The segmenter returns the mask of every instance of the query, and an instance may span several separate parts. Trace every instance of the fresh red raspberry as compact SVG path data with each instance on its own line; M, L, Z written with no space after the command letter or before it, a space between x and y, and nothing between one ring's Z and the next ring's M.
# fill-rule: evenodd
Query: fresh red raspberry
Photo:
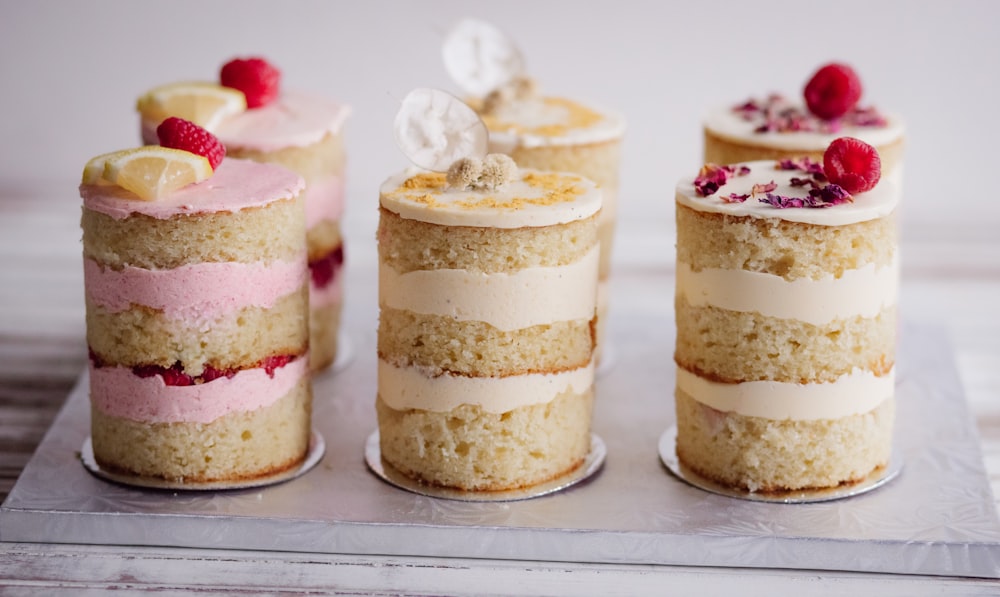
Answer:
M830 182L838 185L851 194L865 192L875 187L881 176L881 161L877 150L872 146L858 139L850 137L841 137L833 141L826 150L823 157L824 173Z
M315 260L311 260L308 264L313 284L316 288L324 288L333 281L343 264L343 249L341 244L325 256Z
M157 128L157 135L161 146L182 150L197 154L207 158L214 171L222 161L226 153L224 145L214 135L203 128L189 121L175 117L168 117Z
M265 370L269 377L273 378L275 370L285 366L294 359L294 355L275 355L264 358L261 362L261 365Z
M862 84L856 72L848 65L837 63L831 63L820 68L807 83L804 89L804 96L808 109L815 115L820 118L829 120L841 117L856 105L862 94Z
M133 367L133 372L138 376L144 378L160 375L167 386L189 386L194 384L194 379L189 375L185 373L179 363L169 368L155 365L141 365Z
M225 64L220 71L220 81L221 85L242 91L246 97L247 107L251 109L268 105L278 97L281 72L262 58L253 57L244 59L234 59Z

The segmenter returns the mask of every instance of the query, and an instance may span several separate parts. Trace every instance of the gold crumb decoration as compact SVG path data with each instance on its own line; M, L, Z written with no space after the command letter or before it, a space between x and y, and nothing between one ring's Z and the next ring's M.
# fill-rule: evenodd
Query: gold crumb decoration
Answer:
M400 190L426 189L437 190L444 190L446 186L446 174L437 172L429 172L415 175L409 178L400 185Z
M578 196L584 193L584 189L576 184L581 178L557 173L529 173L524 178L524 182L533 187L540 188L546 191L545 195L532 203L540 205L550 205L558 203L573 201Z
M575 201L578 196L585 194L586 190L580 183L581 177L559 173L537 172L525 173L522 179L524 183L540 192L539 196L499 198L491 194L484 194L479 196L458 198L450 202L440 200L441 195L445 190L445 175L441 173L423 173L410 177L387 196L403 198L413 203L421 204L431 209L461 208L467 210L489 209L494 210L520 210L527 206L548 206Z
M512 181L517 171L517 166L509 156L502 154L488 154L484 159L480 160L476 158L462 158L456 161L449 167L446 178L449 188L481 190L495 190Z
M481 117L490 131L501 131L516 134L531 134L546 137L556 137L565 135L572 130L591 127L604 119L601 114L569 99L558 97L546 97L539 100L547 107L564 110L566 115L565 121L557 124L548 124L533 126L527 126L523 124L499 119L496 115L484 112Z

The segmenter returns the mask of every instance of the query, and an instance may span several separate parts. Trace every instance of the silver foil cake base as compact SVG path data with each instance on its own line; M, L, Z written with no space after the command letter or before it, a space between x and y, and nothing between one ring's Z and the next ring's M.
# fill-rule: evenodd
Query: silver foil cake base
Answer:
M177 491L221 491L264 487L289 481L303 475L317 465L323 457L326 448L324 438L317 430L312 429L306 456L300 464L287 470L271 475L237 481L185 482L170 481L165 479L122 474L100 467L94 456L91 437L87 437L80 451L80 459L84 467L95 476L104 480L125 485L144 488Z
M751 501L791 504L802 504L837 500L860 495L881 487L899 475L902 468L901 458L894 452L888 465L874 471L867 477L856 483L829 488L775 492L753 492L727 487L701 475L683 464L676 455L676 441L677 429L675 424L669 428L661 435L659 443L659 453L661 461L668 470L680 479L697 488L724 496Z
M908 324L902 326L897 357L895 446L906 470L876 490L838 500L790 505L729 498L694 487L664 469L657 450L664 430L675 424L673 392L676 381L671 356L674 328L669 276L624 270L615 273L615 316L609 322L609 337L615 348L615 365L596 382L592 432L605 442L607 455L600 473L569 490L521 501L473 502L443 499L401 490L370 473L364 458L365 443L376 425L376 268L352 268L351 295L343 315L357 355L343 371L315 377L313 424L326 440L326 456L306 475L268 487L239 490L171 493L108 483L80 466L78 451L90 432L85 373L0 509L0 541L79 543L117 546L142 545L315 553L590 563L824 570L1000 578L1000 526L974 423L963 394L946 335L937 328Z
M395 487L421 495L452 500L472 502L501 502L525 500L544 496L570 488L589 479L600 471L606 456L606 446L603 440L595 434L591 434L591 447L583 463L572 471L554 479L528 487L508 490L477 492L429 485L408 477L400 472L382 458L380 449L379 432L375 431L367 438L365 446L365 460L369 468L376 476Z

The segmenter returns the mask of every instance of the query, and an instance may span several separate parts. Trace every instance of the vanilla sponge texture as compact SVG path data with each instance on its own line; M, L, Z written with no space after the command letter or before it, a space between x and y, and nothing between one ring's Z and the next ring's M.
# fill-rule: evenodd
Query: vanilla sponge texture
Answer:
M494 491L528 487L564 475L579 466L589 452L593 397L593 356L595 340L599 191L588 181L571 175L548 175L493 191L450 191L442 175L409 171L386 182L382 187L378 242L380 269L380 312L377 343L379 357L377 410L382 458L400 472L423 483L472 491ZM541 218L526 226L520 219L518 199L533 201ZM546 201L580 206L568 216ZM555 292L568 302L546 295Z
M889 464L894 416L893 381L896 335L897 240L894 190L882 189L882 206L865 211L866 202L879 202L859 193L853 205L860 213L844 217L837 206L819 209L729 205L715 197L701 197L684 181L677 190L676 366L677 457L688 468L725 486L753 492L779 492L837 487L858 482ZM776 192L793 192L786 184L790 174L773 169L772 162L750 162L750 177L765 183L775 177L782 186ZM718 194L731 192L724 185Z
M479 112L490 131L490 151L509 154L519 166L543 171L576 173L598 184L602 192L602 207L598 221L598 235L600 240L598 354L600 359L605 336L609 304L609 283L618 209L621 149L625 128L624 118L615 112L560 97L532 95L494 105L488 102L470 101L470 105Z
M130 199L117 187L82 187L87 336L90 355L91 438L95 457L100 467L123 475L164 480L177 484L242 481L266 477L292 468L304 460L309 443L312 391L308 379L308 280L305 255L305 217L301 178L284 169L226 158L211 180L184 189L184 199L145 203ZM224 198L210 190L216 184Z
M332 267L338 271L342 261L343 244L341 220L343 197L343 184L346 167L346 154L342 131L328 132L314 143L265 149L231 143L227 145L228 156L283 166L302 176L307 184L306 194L313 192L312 201L321 205L333 202L339 204L331 210L313 208L316 212L307 225L307 248L310 267L316 269L339 253L338 262ZM328 368L336 359L342 309L341 279L335 270L336 279L327 283L336 287L335 292L313 288L309 322L311 342L310 365L312 371L317 372ZM331 193L340 193L336 198L326 197Z

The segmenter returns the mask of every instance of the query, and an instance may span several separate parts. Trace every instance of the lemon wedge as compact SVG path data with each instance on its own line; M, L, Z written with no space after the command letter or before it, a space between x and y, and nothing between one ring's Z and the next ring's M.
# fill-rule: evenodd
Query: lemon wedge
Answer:
M108 158L117 152L113 152L100 155L93 158L88 161L84 168L81 180L82 184L112 184L103 178L105 165Z
M145 120L158 123L169 117L174 116L188 120L211 131L226 118L245 111L247 107L245 95L239 90L207 82L184 82L163 85L152 89L137 100L137 109Z
M101 178L132 192L142 200L154 200L190 184L203 181L212 176L213 170L207 158L186 151L158 146L146 146L134 149L129 149L99 156L88 163L84 170L84 183L90 178L94 178L99 160L103 160L103 172Z

